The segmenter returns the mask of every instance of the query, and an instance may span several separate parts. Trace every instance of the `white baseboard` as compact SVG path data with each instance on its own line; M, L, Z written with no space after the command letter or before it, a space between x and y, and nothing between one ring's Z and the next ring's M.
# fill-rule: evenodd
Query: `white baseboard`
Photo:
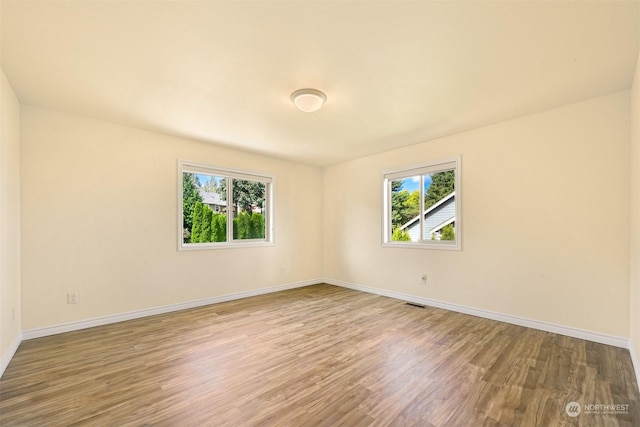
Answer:
M19 334L15 339L9 348L6 354L5 354L0 362L0 378L3 374L15 354L18 348L22 341L22 334Z
M324 283L388 297L415 303L444 309L452 311L503 322L572 337L623 348L630 349L630 343L628 338L619 337L605 334L551 323L537 320L523 318L490 311L442 301L375 288L332 279L325 279ZM635 373L639 372L637 368Z
M122 313L28 330L23 331L21 338L12 346L12 350L4 357L0 366L0 374L4 371L21 341L108 324L197 307L260 295L317 284L324 283L401 300L503 322L614 346L629 349L637 377L640 372L640 364L635 355L629 339L537 320L529 319L417 296L331 279L314 279L298 282L225 295L129 312Z
M155 315L260 295L317 284L324 283L420 304L503 322L582 339L632 350L629 339L557 324L499 313L472 307L371 287L332 279L314 279L293 283L197 300L164 306L145 309L111 315L22 331L22 340L31 339L98 326ZM632 357L634 364L638 362Z
M219 296L163 306L104 316L61 324L27 330L22 332L22 339L26 340L36 338L114 323L187 309L260 295L317 284L323 280L315 279L253 290Z

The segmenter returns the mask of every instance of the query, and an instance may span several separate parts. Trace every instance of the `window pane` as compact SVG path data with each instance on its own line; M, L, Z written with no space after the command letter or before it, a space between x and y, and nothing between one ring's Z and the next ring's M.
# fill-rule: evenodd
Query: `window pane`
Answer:
M424 216L423 221L424 225L423 240L455 240L456 207L455 204L455 170L447 170L445 171L423 175L424 185Z
M420 208L420 197L419 188L420 176L415 176L391 181L391 240L400 242L407 241L411 241L415 242L419 240L420 232L419 212Z
M226 188L227 178L205 174L183 173L183 243L192 243L227 242L227 224L227 205Z
M233 224L233 238L238 240L251 239L265 239L266 235L266 207L265 203L266 189L266 184L262 182L247 180L233 179L233 213L234 217Z
M460 209L461 183L460 157L456 156L403 168L397 168L383 172L383 187L384 191L382 216L384 220L382 238L383 246L400 246L425 249L450 250L461 251L462 237L462 225Z
M178 218L179 250L192 250L217 249L240 245L245 246L263 246L273 244L274 233L272 207L270 201L273 196L274 177L265 175L186 162L178 160L182 198Z

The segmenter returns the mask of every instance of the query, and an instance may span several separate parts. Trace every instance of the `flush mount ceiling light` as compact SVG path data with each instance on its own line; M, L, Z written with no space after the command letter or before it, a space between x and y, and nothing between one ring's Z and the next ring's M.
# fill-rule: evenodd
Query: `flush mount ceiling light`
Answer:
M318 90L314 89L301 89L297 90L291 94L291 99L298 109L304 112L314 112L321 108L321 107L326 100L326 95L322 92Z

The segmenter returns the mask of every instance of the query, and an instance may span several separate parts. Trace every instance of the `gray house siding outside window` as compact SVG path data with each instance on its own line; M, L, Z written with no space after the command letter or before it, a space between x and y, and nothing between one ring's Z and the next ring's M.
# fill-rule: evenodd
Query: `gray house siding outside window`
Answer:
M424 227L424 240L430 240L433 233L438 240L442 228L446 225L453 224L455 230L455 192L433 206L425 212ZM407 231L412 241L419 241L420 227L419 217L415 217L400 228Z

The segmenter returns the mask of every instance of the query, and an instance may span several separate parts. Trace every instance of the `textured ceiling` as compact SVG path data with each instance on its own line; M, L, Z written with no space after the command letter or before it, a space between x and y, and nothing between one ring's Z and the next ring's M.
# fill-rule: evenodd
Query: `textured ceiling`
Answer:
M629 88L638 56L639 2L521 2L421 2L255 1L251 2L1 1L1 65L21 102L65 111L321 166L367 155ZM317 113L301 113L290 103L290 92L303 87L317 88L327 93L327 104Z

